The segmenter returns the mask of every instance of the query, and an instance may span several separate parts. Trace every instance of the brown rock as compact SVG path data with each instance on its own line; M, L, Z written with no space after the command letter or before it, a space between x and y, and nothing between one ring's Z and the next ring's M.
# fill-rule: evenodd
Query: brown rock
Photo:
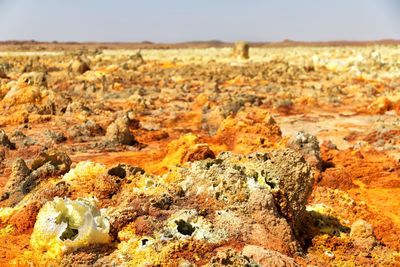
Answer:
M266 223L258 223L249 225L245 225L244 232L246 233L245 238L246 243L261 246L266 248L275 250L279 252L291 255L297 253L301 253L301 249L292 232L290 227L284 219L278 220L276 218L270 217Z
M250 213L252 217L256 222L261 223L265 222L266 216L272 216L279 217L278 212L275 205L274 198L270 190L264 189L258 189L251 192L248 203L248 208Z
M104 135L105 132L102 127L95 122L91 120L89 120L81 123L77 125L74 125L67 129L67 134L69 138L79 142L83 142L87 141L92 137L94 137L98 135Z
M150 201L151 206L156 207L156 208L165 210L169 209L169 208L173 202L173 199L171 195L167 193L163 193L163 194L153 197Z
M128 114L118 118L112 123L108 126L105 137L106 140L117 144L128 145L133 145L136 143L134 135L131 133L130 128L136 129L139 127L139 123L137 120L129 118Z
M75 73L82 74L90 69L89 65L85 62L78 60L74 60L70 66L69 65L69 69Z
M2 162L6 156L7 153L9 149L15 149L15 144L11 142L10 141L8 137L2 129L0 129L0 162Z
M4 70L2 69L0 69L0 78L8 78Z
M367 222L363 220L358 220L352 224L351 229L350 235L354 240L354 244L367 250L372 250L377 244L378 246L378 242L374 234L374 230L372 225Z
M7 147L9 149L13 149L15 148L15 144L10 142L10 141L8 137L4 131L5 130L0 129L0 146L5 147Z
M120 163L113 166L108 169L107 173L112 176L116 176L122 179L134 175L138 173L142 174L145 172L142 168L134 166L132 166L128 164L122 164Z
M24 87L22 86L27 86L46 87L47 85L47 79L46 74L38 72L29 72L31 73L26 73L22 74L18 80L18 85Z
M117 192L120 188L121 184L121 179L117 176L112 176L105 173L98 176L95 183L94 182L93 195L96 197L101 200L106 199L111 199L113 195L117 193Z
M302 153L303 155L310 164L312 166L321 171L322 169L322 163L321 154L319 146L319 143L316 137L310 134L301 131L297 133L297 135L291 138L288 143L287 146Z
M236 41L234 45L233 56L236 57L243 59L248 59L249 57L249 46L247 42L243 41Z
M252 109L241 111L234 116L228 116L221 124L218 130L217 135L220 140L228 146L231 151L242 154L249 154L256 151L268 151L275 147L281 138L281 132L280 128L271 115L267 111L253 108Z
M274 198L270 191L266 189L259 189L253 191L250 195L248 203L248 209L251 216L257 223L252 225L249 229L250 234L248 236L253 244L258 244L278 251L284 253L297 253L302 252L302 250L294 235L293 231L288 223L279 213L275 205Z
M225 249L227 250L219 251L217 252L216 256L213 257L210 262L210 267L215 267L230 266L234 267L235 266L247 266L245 267L255 266L253 267L259 266L251 260L246 257L239 252L236 251L232 249Z
M41 182L47 180L47 178L52 177L59 175L54 165L53 166L50 162L46 162L36 170L32 170L30 174L26 180L22 185L22 190L24 194L26 194L30 192L33 188Z
M70 195L70 185L64 181L60 181L52 186L51 188L41 190L43 191L38 197L42 203L50 200L53 200L55 196L62 198L66 197Z
M15 204L19 202L23 195L22 191L22 187L24 183L28 177L30 173L30 171L25 162L22 158L17 158L13 163L11 175L3 191L1 198L1 200L4 200L9 198L14 199L15 197Z
M63 174L67 173L70 169L72 162L68 155L64 152L58 151L57 149L51 148L53 149L48 149L41 152L34 158L31 168L33 170L35 170L39 168L48 162L55 167L56 172L60 175Z
M59 264L56 265L64 267L69 266L105 266L104 264L96 262L101 259L106 255L109 254L113 247L107 245L101 244L91 244L91 245L78 248L75 250L67 251Z
M313 172L310 166L299 152L294 151L290 149L282 149L280 150L275 150L270 153L272 165L268 170L268 175L274 177L279 177L279 184L280 190L274 194L275 201L279 210L291 224L295 230L302 221L308 198L310 196L314 182L314 177Z
M162 226L161 222L154 217L146 215L144 215L144 216L137 217L135 221L136 234L142 236L153 236L155 231L159 231L162 227Z
M198 144L193 147L190 148L187 152L182 161L185 162L192 162L200 160L203 160L208 158L215 159L215 155L213 151L211 150L207 144Z
M278 252L262 248L262 247L252 245L248 245L243 248L242 253L246 256L252 259L263 266L274 266L278 267L283 266L291 267L298 266L293 258L291 258Z
M36 221L36 217L40 209L40 204L37 202L31 202L23 209L19 210L11 216L10 221L11 224L15 226L15 227L19 233L23 232L33 227Z
M140 66L144 64L145 64L145 62L139 50L136 54L130 56L129 60L122 65L123 68L127 70L128 69L135 69Z

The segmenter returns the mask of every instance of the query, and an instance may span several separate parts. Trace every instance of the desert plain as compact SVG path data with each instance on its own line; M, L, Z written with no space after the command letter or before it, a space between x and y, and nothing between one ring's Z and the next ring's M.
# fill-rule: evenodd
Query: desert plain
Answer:
M0 51L0 266L400 266L400 45L396 43L334 44L250 45L248 53L234 52L233 46L216 43L179 46L144 43L129 48L124 45L1 43Z

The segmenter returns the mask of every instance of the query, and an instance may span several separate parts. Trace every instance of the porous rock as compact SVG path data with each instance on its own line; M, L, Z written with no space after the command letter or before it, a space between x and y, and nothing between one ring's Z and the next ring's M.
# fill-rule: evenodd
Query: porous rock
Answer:
M306 133L301 131L297 133L297 135L291 138L288 143L287 146L300 152L305 156L308 162L318 170L322 170L322 163L321 154L319 146L319 143L316 137L308 133Z
M151 206L161 209L165 210L169 208L171 205L173 201L173 199L171 195L167 193L163 193L163 194L153 197L150 201Z
M252 245L248 245L243 248L242 253L245 257L246 256L251 259L263 266L281 266L294 267L298 266L293 258L291 258L278 252L266 249L258 246Z
M313 172L310 166L306 161L301 154L290 149L283 149L281 150L275 150L270 153L271 158L269 166L265 169L267 173L267 177L274 177L278 178L278 184L280 189L280 193L274 195L278 207L287 219L295 224L301 223L304 213L308 197L311 193L314 180Z
M182 169L182 176L187 178L180 181L179 185L190 195L195 195L203 192L211 195L216 199L230 205L242 205L248 202L250 196L256 188L269 190L274 198L274 202L280 213L284 215L291 223L295 227L297 223L301 222L305 209L307 199L310 194L314 180L311 168L300 153L290 149L284 149L280 150L275 150L269 153L255 153L246 157L228 152L221 152L215 160L209 159L202 161L192 163L191 169ZM272 201L265 200L266 206ZM273 210L273 206L268 208Z
M257 224L253 224L247 231L251 233L248 237L251 243L260 245L280 252L289 253L301 253L302 249L296 239L294 233L287 220L280 215L276 206L273 194L267 189L256 189L251 191L248 203L248 210L251 217Z
M374 230L372 225L369 223L363 220L358 220L351 225L351 230L350 235L354 240L354 244L367 250L372 250L377 244L378 246L378 242L374 234Z
M72 162L68 155L66 153L53 148L49 149L47 149L39 153L34 159L31 166L32 170L35 170L39 168L48 162L55 167L56 172L60 175L63 174L67 173L70 169Z
M3 202L3 200L11 198L13 202L13 204L16 204L21 199L23 195L22 190L22 186L28 177L30 173L30 171L25 162L22 158L17 158L14 162L12 168L11 176L7 182L5 187L2 193L1 199Z
M227 250L218 251L216 255L211 259L210 264L211 267L218 267L229 266L234 267L234 266L255 267L260 267L262 266L258 264L242 254L232 249L225 249Z
M91 120L87 120L77 125L74 125L67 129L67 133L68 137L75 140L75 141L82 142L88 141L91 137L94 137L100 135L104 135L105 132L103 128L95 122Z

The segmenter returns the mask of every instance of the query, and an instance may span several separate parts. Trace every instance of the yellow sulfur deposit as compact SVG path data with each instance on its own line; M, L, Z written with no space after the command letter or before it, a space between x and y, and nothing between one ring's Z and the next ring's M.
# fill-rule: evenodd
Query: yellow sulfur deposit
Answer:
M106 166L92 161L82 161L77 164L75 168L70 170L69 172L64 175L63 180L67 181L68 183L72 183L72 184L79 181L84 182L95 179L98 175L102 174L106 169Z
M84 199L71 200L66 198L64 199L56 197L53 201L46 203L44 207L39 211L30 242L33 249L44 259L52 261L61 259L64 251L76 249L85 246L96 243L110 243L109 231L110 227L109 221L101 215L99 210L95 206L92 200Z
M106 166L100 163L95 162L91 161L82 161L77 164L75 168L70 170L69 172L64 175L63 180L72 186L72 188L78 189L82 192L81 197L88 197L92 196L93 189L97 181L97 177L106 171Z

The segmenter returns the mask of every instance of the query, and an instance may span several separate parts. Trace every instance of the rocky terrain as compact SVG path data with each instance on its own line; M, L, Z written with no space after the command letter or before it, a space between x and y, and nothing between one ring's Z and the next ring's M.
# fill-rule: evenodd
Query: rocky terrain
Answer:
M11 51L3 48L0 58L0 266L288 266L400 266L400 120L400 46L396 44L353 46L313 46L253 47L241 42L239 47L160 49L125 50L121 49L33 49L29 51ZM46 48L57 47L54 43Z

